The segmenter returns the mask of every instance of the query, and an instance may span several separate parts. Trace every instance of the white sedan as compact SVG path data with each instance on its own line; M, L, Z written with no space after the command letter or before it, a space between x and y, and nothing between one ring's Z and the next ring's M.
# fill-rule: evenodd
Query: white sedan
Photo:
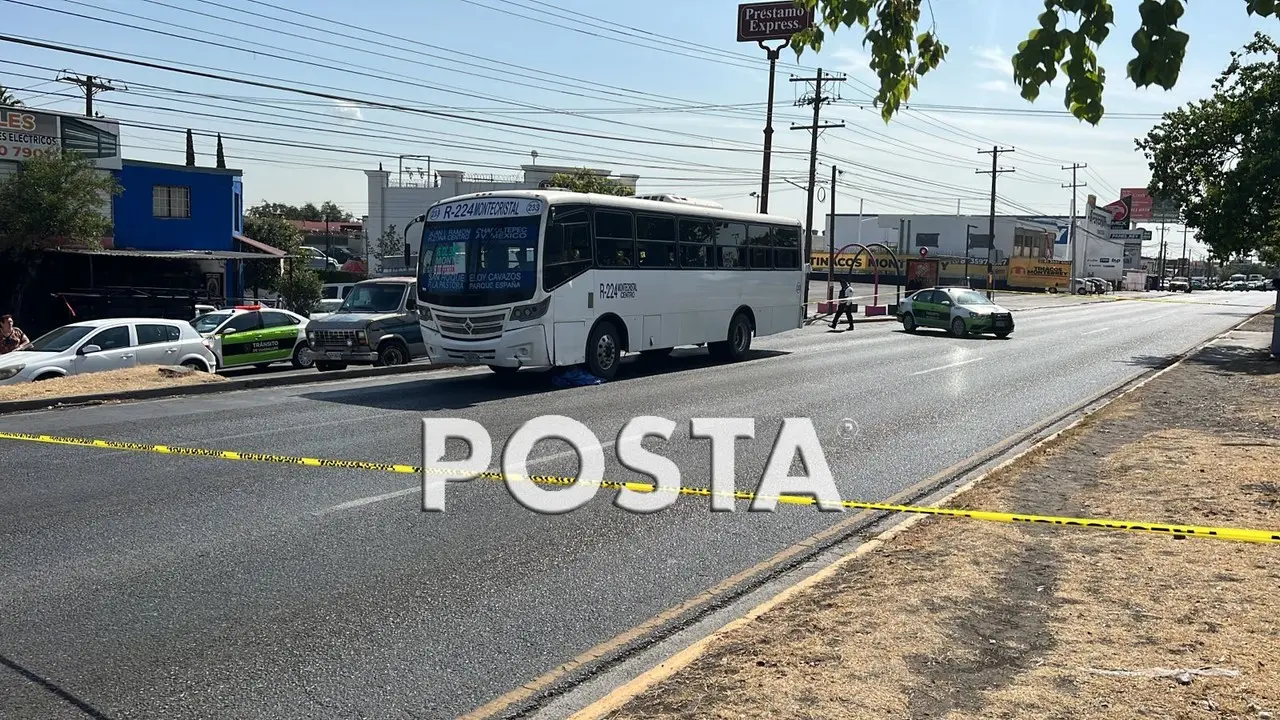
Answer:
M0 384L45 380L72 375L130 368L140 365L180 365L209 373L216 365L215 357L198 332L187 322L172 320L144 318L118 318L88 321L66 325L49 332L15 351L0 356Z

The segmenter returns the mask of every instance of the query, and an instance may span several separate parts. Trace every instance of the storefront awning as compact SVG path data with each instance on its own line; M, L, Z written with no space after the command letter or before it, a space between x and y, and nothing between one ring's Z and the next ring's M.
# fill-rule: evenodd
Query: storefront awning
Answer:
M281 255L268 254L257 252L180 250L173 251L157 250L48 248L47 252L95 256L148 258L178 260L277 260Z
M282 250L240 234L232 234L235 239L244 245L267 255L274 257L285 257L286 251Z

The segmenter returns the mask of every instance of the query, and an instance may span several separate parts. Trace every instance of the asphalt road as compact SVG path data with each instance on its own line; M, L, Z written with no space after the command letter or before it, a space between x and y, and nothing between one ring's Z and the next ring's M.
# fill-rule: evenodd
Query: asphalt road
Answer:
M414 476L158 455L0 441L0 718L452 717L476 707L839 520L811 508L787 507L776 513L709 513L706 499L684 498L665 512L639 517L612 508L610 492L569 516L537 516L519 507L498 482L451 485L445 514L421 514ZM732 366L714 366L701 351L683 351L657 368L631 364L621 379L601 386L556 391L537 378L504 386L486 371L431 377L373 379L0 417L0 430L360 460L420 463L422 416L467 417L488 427L498 453L506 436L530 418L555 412L585 422L606 444L634 414L660 415L684 424L663 452L679 464L686 486L708 484L708 445L686 437L690 417L754 417L758 440L738 443L739 487L754 487L782 417L812 417L844 498L881 499L1220 332L1272 302L1271 293L1202 293L1150 302L1120 302L1025 310L1016 314L1017 329L1009 340L904 334L895 323L873 324L834 334L821 325L756 341L755 358ZM574 474L573 455L551 444L534 449L531 471ZM606 451L608 479L638 478ZM839 436L844 418L857 422L856 438Z

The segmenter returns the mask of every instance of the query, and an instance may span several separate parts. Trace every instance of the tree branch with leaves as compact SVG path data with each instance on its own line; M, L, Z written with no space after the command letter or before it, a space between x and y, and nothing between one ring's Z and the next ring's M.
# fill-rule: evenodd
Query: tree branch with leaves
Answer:
M549 178L546 182L547 187L570 190L576 192L602 194L620 196L634 196L634 189L617 181L586 168L581 168L569 173L558 173Z
M815 10L815 26L793 36L791 45L799 58L807 48L820 52L827 33L857 26L863 30L863 45L871 50L871 68L880 80L875 100L886 123L909 99L923 77L943 63L949 52L933 22L922 29L921 10L931 0L795 0L799 7ZM1110 0L1043 0L1044 10L1036 18L1036 24L1011 59L1011 72L1023 98L1032 102L1061 75L1065 76L1064 105L1075 117L1096 125L1104 115L1105 74L1098 62L1096 50L1107 40L1116 15ZM1129 38L1134 54L1126 67L1127 75L1137 88L1156 86L1169 90L1177 84L1190 35L1177 26L1184 12L1184 0L1139 0L1126 5L1136 5L1141 27ZM1271 17L1277 13L1277 0L1237 0L1248 15ZM1212 0L1225 6L1231 0ZM1063 24L1067 18L1075 19L1073 24Z
M49 249L66 244L87 247L100 247L101 239L110 235L112 227L110 211L112 197L121 192L121 187L109 173L97 169L92 162L77 152L63 152L55 149L25 161L17 171L0 181L0 258L10 275L11 293L9 313L20 313L22 297Z
M1231 53L1231 61L1213 85L1213 95L1171 111L1135 145L1146 155L1152 175L1149 192L1180 207L1189 227L1197 228L1197 238L1208 245L1219 260L1257 251L1266 260L1280 259L1280 45L1259 32L1242 50Z

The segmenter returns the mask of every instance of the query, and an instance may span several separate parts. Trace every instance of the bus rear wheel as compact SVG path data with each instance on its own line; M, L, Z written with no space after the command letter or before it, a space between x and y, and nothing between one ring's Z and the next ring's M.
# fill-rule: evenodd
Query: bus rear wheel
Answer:
M621 352L618 331L610 321L604 321L595 326L588 339L586 351L586 362L588 370L591 374L605 380L610 380L616 375L620 361Z
M744 313L740 312L735 314L729 325L726 341L710 344L710 352L713 358L724 361L737 361L743 359L750 350L752 335L751 323Z

